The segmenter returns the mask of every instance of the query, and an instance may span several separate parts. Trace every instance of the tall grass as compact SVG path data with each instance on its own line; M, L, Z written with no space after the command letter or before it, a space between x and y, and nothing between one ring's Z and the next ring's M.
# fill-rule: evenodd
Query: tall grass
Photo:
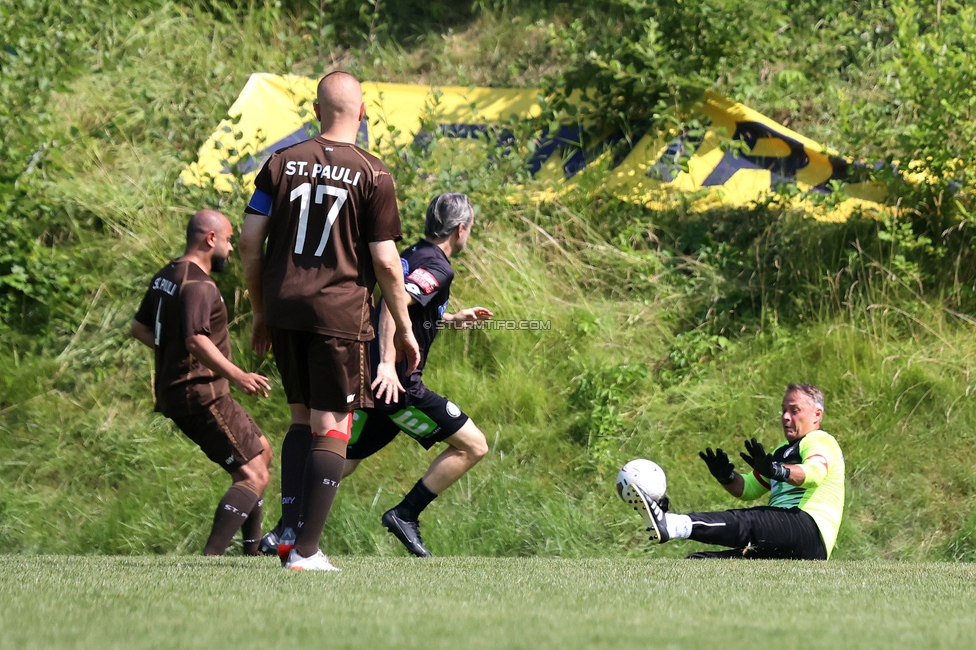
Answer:
M469 248L458 260L452 307L484 304L501 319L542 321L548 330L444 331L439 337L426 375L429 385L458 403L486 434L492 453L424 513L424 535L435 554L592 556L644 554L644 532L612 491L616 468L631 457L651 457L667 470L674 507L681 510L732 507L696 456L706 444L737 451L746 436L776 442L781 391L788 381L817 382L828 394L824 428L837 437L848 459L848 510L834 557L976 560L976 480L971 468L976 408L972 401L973 322L967 315L975 275L966 232L957 230L926 249L893 222L860 217L840 225L807 219L774 198L742 210L700 213L682 208L657 212L620 202L592 183L553 201L538 201L511 182L519 159L517 147L463 168L442 162L463 159L404 149L383 152L397 175L406 231L416 237L427 198L441 190L467 190L481 210ZM313 71L317 62L303 57L310 34L300 19L257 2L241 21L169 3L121 13L93 31L89 68L54 104L72 137L60 143L62 167L40 186L65 235L57 245L73 259L70 281L80 299L63 296L49 330L39 333L4 326L0 366L0 549L16 552L125 553L197 553L202 547L214 506L229 480L166 420L152 413L150 355L126 334L146 282L166 260L180 254L184 220L200 206L217 207L239 224L246 196L180 186L176 177L253 71ZM345 481L324 541L331 553L395 555L404 551L379 525L378 516L418 479L435 453L398 439ZM336 50L364 79L386 70L399 81L479 81L463 67L476 64L455 38L430 33L412 49L376 38L362 51ZM231 313L235 360L276 378L273 363L247 349L249 312L239 263L218 279ZM280 388L267 400L241 399L277 449L288 421ZM512 39L512 24L489 11L466 31L478 51ZM278 516L276 475L267 491L266 518ZM690 545L656 548L655 555L678 556L694 549ZM534 72L512 70L512 84L542 73L541 57Z

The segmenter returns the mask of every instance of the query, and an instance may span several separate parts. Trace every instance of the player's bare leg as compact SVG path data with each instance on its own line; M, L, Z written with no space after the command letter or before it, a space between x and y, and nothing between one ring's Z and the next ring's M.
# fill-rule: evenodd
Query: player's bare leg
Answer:
M488 452L488 446L484 435L471 419L466 422L456 433L443 441L449 445L447 449L434 459L422 480L426 487L435 495L439 495L479 462Z
M430 557L430 552L424 547L419 528L419 515L436 497L453 484L487 454L488 448L484 435L469 418L466 423L454 434L444 440L449 447L432 462L427 472L396 507L386 512L382 519L383 525L403 543L409 552L419 557Z
M350 437L352 414L347 412L331 412L312 409L310 420L313 439L305 471L305 484L301 519L302 525L297 534L295 545L290 554L287 564L288 568L305 568L302 560L310 560L321 555L319 541L341 480L345 462L346 445ZM332 566L323 556L324 565Z
M269 457L266 452L271 448L266 446L266 450L230 474L234 482L217 506L211 532L204 550L204 555L223 555L235 534L242 526L260 499L269 481L268 464ZM262 445L268 445L266 439L262 436Z

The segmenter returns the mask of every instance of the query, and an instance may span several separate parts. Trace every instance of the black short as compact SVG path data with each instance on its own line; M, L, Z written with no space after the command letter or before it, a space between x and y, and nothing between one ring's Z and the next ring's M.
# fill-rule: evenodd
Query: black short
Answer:
M335 412L349 412L359 408L369 408L374 404L370 388L370 359L368 342L343 339L304 331L270 328L274 356L289 404L301 404L316 410Z
M347 448L346 458L357 460L365 458L384 448L401 430L427 449L453 435L470 419L456 404L419 384L407 395L401 395L400 399L405 401L397 411L388 406L359 410L354 413L352 437Z
M164 414L172 420L188 438L197 444L209 459L231 473L262 453L264 449L261 439L262 432L243 407L229 395L224 395L207 404L186 402L178 406L180 400L168 400L170 405Z
M730 547L733 551L696 553L689 556L695 558L718 557L736 557L758 559L780 559L827 560L827 552L818 528L813 518L807 513L797 508L759 507L713 512L688 513L693 525L690 540Z

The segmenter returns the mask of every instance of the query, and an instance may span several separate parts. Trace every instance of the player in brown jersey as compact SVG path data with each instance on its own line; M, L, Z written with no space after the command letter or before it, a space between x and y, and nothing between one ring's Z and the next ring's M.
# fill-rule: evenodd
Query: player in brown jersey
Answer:
M192 217L186 230L186 248L184 254L159 271L153 279L132 324L131 335L155 351L156 365L155 390L156 410L169 418L215 462L231 474L233 483L218 505L211 532L204 550L204 555L220 555L225 552L237 530L243 529L245 554L257 555L261 527L262 495L269 479L268 469L272 453L268 442L244 408L229 395L230 381L245 394L267 396L270 386L266 377L244 371L232 362L227 311L220 293L209 273L222 271L231 250L232 226L225 216L213 210L201 210Z
M249 202L240 242L253 314L252 347L261 354L272 348L291 410L291 425L282 446L282 509L301 503L300 526L293 548L283 542L277 548L287 569L335 570L318 545L341 478L354 409L372 406L368 341L372 339L372 292L378 282L396 325L395 346L405 353L412 368L419 362L419 349L411 329L399 257L395 242L402 238L393 180L382 161L354 145L365 110L360 83L348 73L334 72L319 81L315 112L322 125L320 136L274 153L256 177L254 194Z

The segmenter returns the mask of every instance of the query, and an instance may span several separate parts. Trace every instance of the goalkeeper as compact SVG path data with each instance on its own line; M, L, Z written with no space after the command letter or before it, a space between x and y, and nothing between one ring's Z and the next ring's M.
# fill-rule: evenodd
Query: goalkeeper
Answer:
M821 390L811 384L789 384L783 400L781 420L786 440L769 454L755 438L745 442L746 453L739 454L752 471L744 475L737 472L723 449L707 449L699 454L712 474L732 496L749 502L769 492L769 505L721 512L700 512L683 515L664 512L657 503L641 494L633 494L637 509L641 511L654 540L660 544L679 537L727 547L731 550L692 553L688 558L737 558L826 560L831 554L842 518L845 494L845 460L836 440L820 428L824 410L824 397Z

